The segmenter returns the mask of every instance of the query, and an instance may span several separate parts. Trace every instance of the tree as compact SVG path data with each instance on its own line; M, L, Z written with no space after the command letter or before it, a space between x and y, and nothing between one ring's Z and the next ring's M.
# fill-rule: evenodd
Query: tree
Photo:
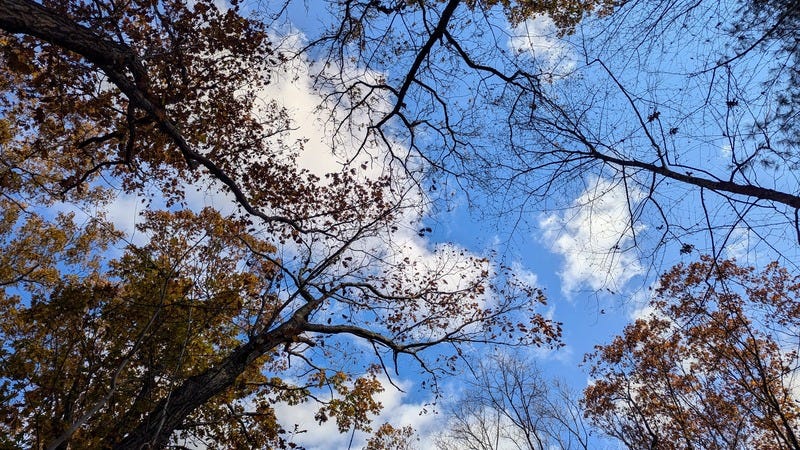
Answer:
M381 409L372 396L382 389L375 376L401 357L417 361L433 378L453 368L455 354L423 352L433 346L479 342L524 345L558 344L559 326L536 312L544 297L540 291L516 279L511 269L442 245L430 261L410 259L398 244L415 232L427 201L411 157L395 158L401 150L387 142L394 153L364 144L346 152L344 162L328 173L313 173L298 162L304 141L287 138L295 125L277 102L265 102L260 93L287 64L289 55L276 51L266 16L246 15L238 1L223 11L213 1L51 2L0 0L0 203L0 307L3 315L0 381L3 445L14 448L144 448L195 442L214 449L290 445L273 408L276 402L319 401L317 421L336 420L340 430L369 430L369 415ZM143 200L147 210L137 228L144 242L128 242L101 211L119 192ZM187 195L197 189L228 193L238 210L195 209ZM439 25L419 52L418 67L447 25L446 17L460 2L445 4ZM397 12L432 13L441 5L399 3ZM513 18L541 11L538 6L502 4ZM361 105L356 97L344 113L353 122ZM583 7L569 9L565 25L580 18ZM341 23L355 28L357 21L346 15ZM392 436L382 427L375 443ZM355 340L374 350L368 360L364 351ZM351 42L354 35L343 33L338 42ZM382 4L358 5L382 11Z
M448 422L447 428L437 440L437 447L443 450L468 449L485 450L505 448L540 450L556 448L561 449L589 449L591 440L589 428L583 420L583 414L577 401L567 386L562 382L545 380L536 366L517 355L496 354L486 360L479 362L473 371L474 379L468 382L465 391L450 403L445 405L445 416Z
M762 271L736 265L733 261L704 257L699 262L677 266L663 275L650 305L651 313L626 327L622 335L587 356L594 382L586 389L584 400L587 415L594 424L632 449L689 449L800 448L800 400L797 389L797 377L800 366L797 343L800 320L800 279L773 262Z
M414 450L413 441L414 430L410 427L396 428L387 423L381 426L374 435L367 443L365 450Z

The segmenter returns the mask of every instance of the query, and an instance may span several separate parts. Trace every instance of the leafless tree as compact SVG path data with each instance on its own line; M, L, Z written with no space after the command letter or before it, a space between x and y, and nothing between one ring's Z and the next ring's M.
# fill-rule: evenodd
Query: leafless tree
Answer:
M585 449L594 448L590 428L583 420L583 414L574 394L566 384L557 380L546 380L538 368L531 362L509 354L495 354L490 358L477 364L472 371L472 377L463 393L450 404L445 405L445 417L448 422L447 428L437 440L438 447L443 450L465 449L486 450L509 448L540 450L556 448L563 449Z

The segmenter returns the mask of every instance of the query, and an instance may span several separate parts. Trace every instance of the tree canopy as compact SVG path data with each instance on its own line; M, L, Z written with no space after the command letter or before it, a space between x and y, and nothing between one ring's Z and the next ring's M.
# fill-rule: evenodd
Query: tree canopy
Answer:
M583 418L583 411L568 385L560 380L547 380L536 365L525 354L496 354L480 360L471 369L471 376L464 384L464 393L444 404L446 427L436 439L436 447L441 450L488 450L510 448L532 450L559 449L563 450L596 448L591 432Z
M656 259L658 248L676 244L681 255L701 247L714 257L697 264L713 278L777 284L776 278L715 261L739 234L752 234L781 257L800 236L797 135L798 5L790 0L657 2L598 0L542 1L326 1L315 33L299 34L292 25L299 4L203 0L0 0L0 314L0 432L8 448L138 448L189 444L217 448L294 446L275 414L275 404L315 402L317 422L335 421L339 430L371 430L370 417L382 407L374 397L402 362L410 361L429 375L434 391L439 375L452 372L469 345L559 345L561 326L542 311L546 296L511 264L446 243L427 248L424 215L462 195L478 207L522 217L535 210L569 208L623 190L624 228L604 252L613 256L632 249ZM785 354L760 336L743 313L727 318L745 326L724 331L741 339L734 352L762 351L769 395L789 397L772 372L783 370ZM314 95L312 124L300 123L275 92L301 82ZM383 424L368 443L372 447L408 445L409 430ZM141 211L131 230L115 225L111 207ZM790 440L794 405L788 400L779 404L785 426L768 428ZM733 289L711 300L730 315L743 300ZM678 267L658 293L667 309L670 287L685 275ZM321 129L323 144L298 133L300 127ZM665 322L637 322L634 326L669 327L684 316ZM703 286L693 278L682 286L686 297ZM756 407L777 415L748 390ZM708 42L689 56L686 43ZM612 381L612 364L595 368ZM544 42L533 42L538 28L547 29Z
M800 280L773 262L760 272L751 267L741 267L730 261L717 261L705 256L702 261L676 267L664 274L650 304L650 312L627 327L621 335L588 356L593 381L585 392L586 415L600 428L632 449L705 449L800 448L800 405L797 393L799 364L797 343L800 320Z

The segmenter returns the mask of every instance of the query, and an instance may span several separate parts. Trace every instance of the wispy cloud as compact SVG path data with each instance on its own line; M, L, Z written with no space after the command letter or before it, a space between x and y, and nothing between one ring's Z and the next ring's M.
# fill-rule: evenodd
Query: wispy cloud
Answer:
M619 290L634 277L643 273L643 267L632 249L635 234L644 229L642 224L632 224L630 210L642 197L641 192L627 189L622 185L602 178L595 178L588 183L589 187L574 201L571 207L561 213L548 215L541 219L539 224L542 230L542 241L555 253L563 257L563 263L559 275L562 281L562 290L566 295L581 289L599 290L604 289Z
M522 55L528 55L536 61L539 70L544 77L546 81L551 81L555 79L564 77L574 70L576 63L575 57L568 43L557 36L557 28L551 18L544 16L538 16L521 23L511 30L511 37L508 44L511 49Z

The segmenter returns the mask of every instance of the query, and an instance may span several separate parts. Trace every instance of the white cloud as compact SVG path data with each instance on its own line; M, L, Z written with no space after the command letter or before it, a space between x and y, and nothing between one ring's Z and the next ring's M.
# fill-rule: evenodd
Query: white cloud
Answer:
M729 144L725 144L720 147L720 154L723 159L730 160L732 156L732 149L730 145Z
M472 285L487 272L492 273L491 264L456 244L431 244L427 233L420 233L428 199L404 171L388 166L389 150L402 157L407 150L393 142L391 149L379 147L364 139L364 128L357 125L368 121L359 111L348 117L351 125L344 131L335 129L335 124L343 122L346 111L325 105L321 94L314 85L313 74L318 68L298 58L286 73L276 73L272 83L259 96L259 107L272 108L276 105L285 108L295 129L282 133L279 139L288 144L302 140L303 146L291 147L298 152L298 164L318 176L339 171L350 158L358 156L353 167L361 167L362 160L368 163L360 175L369 180L391 171L400 193L404 207L392 225L352 245L350 253L343 255L355 257L349 268L340 268L342 273L358 274L354 267L363 267L364 272L384 272L388 279L406 280L405 289L412 282L420 283L433 278L442 291L454 292ZM432 439L436 435L438 415L421 413L425 407L425 401L410 401L407 395L416 387L409 381L397 382L405 392L400 392L385 380L381 380L386 390L378 396L384 406L383 413L373 421L376 427L386 421L397 427L413 426L420 437L419 448L432 448ZM294 406L280 404L276 406L276 414L283 426L291 433L297 423L303 431L293 436L294 441L309 449L345 449L351 446L349 434L339 434L334 420L319 425L313 417L319 406L307 403ZM115 223L128 233L132 233L140 210L136 198L120 197L108 208ZM230 212L235 204L229 195L215 191L195 192L189 187L187 204L194 211L208 205ZM280 257L285 260L309 250L320 260L342 242L321 237L307 247L292 248L289 242ZM535 285L536 275L515 264L515 271L522 281ZM378 78L381 74L360 72L354 68L346 68L341 72L353 77ZM362 448L368 436L363 433L355 433L351 448ZM298 45L299 36L288 36L283 41L286 47ZM389 107L379 98L371 106L373 110ZM436 305L420 305L417 310L423 315ZM480 304L491 300L488 288L487 294L474 300ZM459 326L458 318L449 318L448 327ZM444 333L446 329L442 328L428 332Z
M589 187L574 201L572 206L562 213L549 215L539 221L543 232L541 238L552 251L562 256L564 260L561 271L562 290L567 294L583 288L598 290L606 288L617 291L634 277L643 273L643 267L631 249L634 235L644 227L637 223L632 229L630 210L641 198L642 194L638 191L626 190L623 186L601 178L595 178L589 182Z
M523 264L518 261L514 261L511 266L513 272L520 281L529 286L533 287L538 286L538 276L533 272L524 267Z
M142 246L149 238L147 234L136 230L135 226L143 221L142 213L149 208L164 208L165 206L157 194L132 195L112 186L109 187L118 191L110 202L102 207L101 211L117 230L123 232L124 242ZM236 204L233 195L226 191L221 191L214 185L209 187L199 184L195 186L190 185L186 187L185 203L187 208L197 213L206 207L213 207L222 214L232 214L236 209ZM87 217L96 215L97 211L81 211ZM148 198L151 202L151 206L146 205Z
M787 389L793 401L796 405L800 405L800 370L797 369L798 357L793 358L787 357L786 360L792 360L794 369L784 373L782 382ZM790 355L798 349L793 347L784 349L784 355Z
M106 214L109 221L113 224L115 228L123 232L127 241L134 243L140 243L144 236L135 229L143 209L141 198L137 196L120 193L114 200L105 207Z
M280 107L285 108L295 129L283 133L279 138L286 143L302 141L303 145L292 149L298 152L297 164L318 176L342 170L343 165L356 157L352 166L360 168L362 162L368 163L359 173L366 181L391 172L396 189L386 194L399 201L403 207L392 223L352 244L341 258L352 257L346 264L329 270L332 277L351 276L355 278L378 274L387 280L398 280L396 286L391 283L384 287L388 294L401 295L405 289L434 280L438 291L455 292L472 285L486 273L493 273L490 263L454 243L432 244L429 238L430 230L421 231L427 210L428 198L405 170L414 167L413 162L402 168L390 167L390 151L397 156L407 156L407 149L395 142L390 142L391 148L371 142L365 138L367 118L364 112L350 112L323 102L324 88L314 84L314 72L329 70L346 77L376 79L382 74L364 72L354 68L319 67L297 58L285 73L276 73L272 83L261 94L259 103L263 108ZM319 425L313 417L319 405L307 403L294 406L280 404L276 406L276 414L284 428L291 433L297 423L303 431L292 436L295 442L309 449L331 449L362 448L369 436L363 433L350 434L340 434L333 420ZM426 400L409 400L409 393L418 388L410 381L395 381L405 392L398 391L385 379L380 379L386 390L377 397L384 407L383 411L373 422L375 428L386 421L396 427L411 426L417 431L419 448L433 448L432 438L436 436L438 416L432 413L420 414L426 408ZM284 248L284 261L303 252L311 252L316 260L321 260L334 251L342 241L319 236L309 247ZM446 332L446 327L422 330L406 337L421 339ZM414 307L419 316L425 316L439 305L420 300ZM287 36L282 40L284 49L298 48L302 36ZM373 110L389 110L389 103L378 97L370 106ZM536 275L530 272L520 272L526 282L536 283ZM481 304L490 301L489 288L487 294L471 301ZM459 326L458 318L448 317L447 329ZM337 129L336 124L348 123L347 128ZM350 320L359 320L351 315Z
M556 27L552 19L547 16L538 16L531 19L526 20L511 30L512 35L508 43L509 47L518 53L530 55L536 62L541 73L546 77L544 81L551 81L555 79L564 77L574 70L576 63L575 56L566 41L558 37Z
M655 296L656 290L660 284L660 280L656 280L650 284L649 288L642 288L637 290L630 295L627 303L628 309L628 316L631 322L641 319L646 320L655 317L665 318L651 303Z
M432 440L436 436L436 432L440 427L441 418L437 415L428 403L430 399L417 402L407 400L408 394L415 387L411 381L395 382L404 392L398 390L389 384L387 380L381 377L381 382L387 389L378 396L385 409L375 420L375 424L389 423L397 428L409 426L414 429L419 440L419 448L433 448Z
M346 82L362 81L371 84L379 84L384 74L351 66L339 67L330 62L323 64L309 62L301 58L294 58L283 63L282 68L273 72L271 82L260 94L258 105L268 111L274 107L272 102L285 109L292 121L293 129L281 134L284 143L302 142L302 149L298 154L298 165L318 176L341 171L345 163L357 168L361 162L367 162L367 169L360 174L373 178L390 169L385 163L387 148L367 139L368 124L378 113L390 111L391 105L384 96L374 92L369 95L353 93L354 99L346 95L323 98L329 93L322 80L330 77L342 79ZM279 43L276 51L293 54L305 45L303 34L295 33L280 37L276 36L272 39ZM392 151L404 151L398 144Z
M562 347L554 348L543 346L533 346L528 349L528 353L530 357L538 361L553 361L565 364L573 364L574 362L575 353L573 347L569 345L566 345Z
M146 240L146 236L135 229L135 225L139 222L141 213L145 209L142 202L142 197L128 194L118 191L109 203L97 204L56 203L49 211L53 213L70 213L75 215L77 221L85 221L91 218L102 217L113 225L115 229L122 232L125 243L140 244Z
M731 232L724 249L727 258L739 260L739 261L746 260L750 254L753 247L752 233L747 227L736 226Z
M327 183L325 174L341 172L344 167L357 168L359 177L366 182L373 181L388 173L392 176L392 189L387 188L384 196L400 204L400 210L393 222L353 243L343 257L350 256L357 262L330 271L332 277L358 272L352 268L361 266L361 272L384 272L387 278L403 279L409 282L435 279L445 291L457 291L473 284L489 264L455 244L431 245L426 234L419 236L422 221L427 211L428 198L406 170L414 168L414 161L405 160L403 167L392 167L393 156L408 157L407 150L397 142L375 142L367 139L368 114L390 110L391 104L383 97L377 96L364 103L364 108L348 108L347 99L333 105L331 98L325 99L326 89L317 83L319 74L375 83L383 74L352 67L336 67L311 63L301 57L289 60L272 74L271 83L257 95L256 113L266 118L273 116L275 108L285 108L291 128L273 137L276 145L286 145L290 152L297 152L296 165L319 177L321 184ZM141 214L140 198L120 194L107 208L109 218L132 239L147 239L133 228ZM310 252L312 261L322 261L341 246L341 237L321 236L312 236L295 249L291 241L281 249L284 262L293 257L306 258ZM210 205L225 214L235 211L235 200L225 190L201 188L199 192L192 186L187 186L186 206L196 211ZM292 53L305 45L301 33L272 37L279 45L278 51ZM356 230L361 224L341 224L342 234ZM323 223L328 217L320 217L318 222Z

